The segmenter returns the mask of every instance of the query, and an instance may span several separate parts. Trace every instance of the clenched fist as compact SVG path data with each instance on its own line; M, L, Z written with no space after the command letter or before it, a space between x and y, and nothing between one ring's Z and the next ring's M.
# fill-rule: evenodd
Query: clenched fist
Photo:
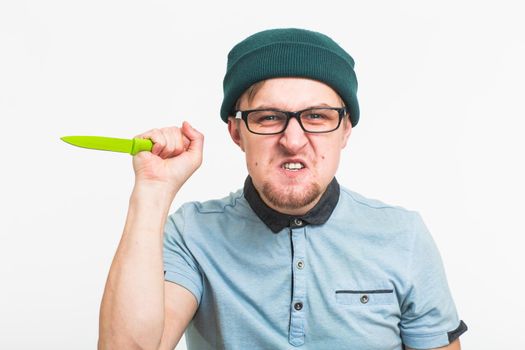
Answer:
M177 191L202 163L202 157L204 136L190 125L188 122L184 122L181 128L177 127L167 127L159 129L153 129L134 137L139 138L149 139L154 143L151 152L144 151L140 152L133 157L133 164L135 175L135 185L145 185L166 186L166 190Z

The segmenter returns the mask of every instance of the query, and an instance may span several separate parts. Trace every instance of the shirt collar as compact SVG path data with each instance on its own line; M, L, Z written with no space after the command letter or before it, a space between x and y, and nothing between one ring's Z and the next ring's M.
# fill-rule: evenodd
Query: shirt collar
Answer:
M286 227L300 227L309 224L317 225L324 224L328 219L335 208L339 198L340 188L335 176L332 180L316 205L308 212L302 216L293 216L281 213L267 206L261 198L254 186L251 178L249 175L244 182L244 196L252 209L261 220L270 228L273 233L277 233Z

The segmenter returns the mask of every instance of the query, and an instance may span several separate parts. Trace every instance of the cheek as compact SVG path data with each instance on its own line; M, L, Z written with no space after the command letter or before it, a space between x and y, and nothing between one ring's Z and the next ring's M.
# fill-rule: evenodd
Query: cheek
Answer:
M246 156L246 161L249 168L254 171L259 171L259 170L264 168L264 166L267 162L264 153L260 153L258 149L252 148L248 148L245 154Z
M326 171L332 171L335 165L336 168L339 161L339 154L335 154L323 153L325 154L320 154L317 158L317 163L316 167L322 171L324 170Z
M278 151L279 150L275 151L275 142L263 142L267 140L255 140L250 140L250 143L245 144L245 154L246 160L251 170L259 170L263 171L269 167L273 167L276 161L278 161Z

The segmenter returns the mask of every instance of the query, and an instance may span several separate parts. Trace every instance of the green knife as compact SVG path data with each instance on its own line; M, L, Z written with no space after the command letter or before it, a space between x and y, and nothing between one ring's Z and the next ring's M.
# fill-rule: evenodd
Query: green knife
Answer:
M73 145L84 148L109 151L127 153L134 155L142 151L151 151L154 143L149 139L143 139L139 138L127 139L114 138L97 136L66 136L61 138L61 140Z

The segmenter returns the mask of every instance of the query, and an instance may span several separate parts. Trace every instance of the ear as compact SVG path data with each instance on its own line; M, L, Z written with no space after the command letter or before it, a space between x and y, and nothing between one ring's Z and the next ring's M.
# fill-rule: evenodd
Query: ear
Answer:
M344 130L342 138L343 137L342 149L346 147L348 140L351 134L352 128L351 122L350 119L345 117L345 118L343 121L343 128Z
M240 134L240 120L232 117L228 117L228 130L232 139L234 143L238 145L244 153L244 151L243 141Z

